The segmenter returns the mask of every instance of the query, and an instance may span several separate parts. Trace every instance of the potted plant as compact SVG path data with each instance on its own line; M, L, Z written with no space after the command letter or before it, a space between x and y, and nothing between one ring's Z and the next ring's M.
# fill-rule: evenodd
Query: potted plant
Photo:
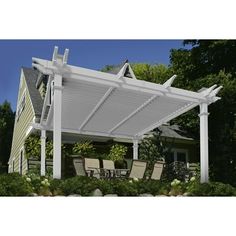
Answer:
M115 164L115 168L121 169L126 168L126 163L124 159L125 156L127 152L127 147L123 145L117 144L116 144L112 146L110 152L108 156L108 159L113 160Z
M92 141L83 141L85 142L81 142L75 143L72 149L73 156L72 154L72 156L86 157L90 157L94 156L95 152L95 149L92 143L90 142Z

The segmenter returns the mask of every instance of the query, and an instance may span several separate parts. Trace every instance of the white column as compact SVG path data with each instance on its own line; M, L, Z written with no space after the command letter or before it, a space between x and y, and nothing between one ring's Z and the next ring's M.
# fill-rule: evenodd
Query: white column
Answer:
M133 158L134 160L138 160L138 141L139 140L135 139L133 141Z
M46 156L45 152L46 146L46 132L45 130L41 130L41 163L40 161L41 165L41 176L45 176L45 170L46 162L45 164Z
M208 182L209 176L208 171L209 173L208 166L209 165L208 162L209 157L208 148L208 114L209 116L208 109L208 105L207 103L204 103L200 104L200 115L199 113L200 121L200 181L201 183L205 183Z
M53 178L60 179L61 179L61 123L62 97L62 76L57 74L55 74L54 79L54 97L53 95L54 105L53 124Z

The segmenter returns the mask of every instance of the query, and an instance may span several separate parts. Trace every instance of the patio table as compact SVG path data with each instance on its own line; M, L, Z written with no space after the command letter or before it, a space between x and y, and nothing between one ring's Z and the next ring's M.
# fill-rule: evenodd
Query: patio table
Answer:
M116 177L127 177L127 176L130 171L130 169L115 169Z

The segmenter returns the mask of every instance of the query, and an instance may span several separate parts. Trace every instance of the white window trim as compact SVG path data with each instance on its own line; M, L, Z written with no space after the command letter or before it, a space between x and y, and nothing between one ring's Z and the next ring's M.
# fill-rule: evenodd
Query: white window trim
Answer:
M20 175L20 171L21 166L22 164L22 173L21 174L23 174L23 167L24 153L25 155L24 150L24 146L20 149L19 162L18 171ZM22 160L21 157L21 152L23 153L22 156Z
M20 90L22 88L23 82L23 74L21 74L20 81Z
M186 160L187 168L189 168L189 151L187 149L173 148L172 148L171 152L173 152L174 156L174 161L177 161L177 154L178 152L185 153L186 157Z
M17 121L18 121L25 107L26 103L26 90L25 88L20 99L18 103L16 113ZM24 98L25 99L25 103L22 107L21 105ZM21 110L19 113L19 109L21 109Z

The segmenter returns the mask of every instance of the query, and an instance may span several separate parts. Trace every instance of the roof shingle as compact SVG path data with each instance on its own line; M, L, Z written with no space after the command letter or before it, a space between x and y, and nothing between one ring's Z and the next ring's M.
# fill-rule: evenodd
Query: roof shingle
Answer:
M22 68L27 85L32 103L34 110L36 116L40 117L41 115L43 104L43 100L37 88L36 87L36 82L38 78L39 72L36 70L32 68L30 68L22 67Z

